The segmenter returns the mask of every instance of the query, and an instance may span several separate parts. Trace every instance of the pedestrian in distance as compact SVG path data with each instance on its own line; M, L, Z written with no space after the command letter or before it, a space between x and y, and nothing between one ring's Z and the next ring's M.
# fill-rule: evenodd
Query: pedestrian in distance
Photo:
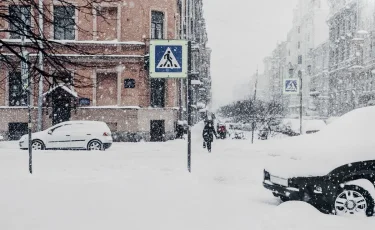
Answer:
M213 139L214 134L216 138L218 138L213 123L213 121L207 121L203 130L203 134L202 135L204 140L203 145L204 149L206 146L208 150L208 152L211 152L211 150Z

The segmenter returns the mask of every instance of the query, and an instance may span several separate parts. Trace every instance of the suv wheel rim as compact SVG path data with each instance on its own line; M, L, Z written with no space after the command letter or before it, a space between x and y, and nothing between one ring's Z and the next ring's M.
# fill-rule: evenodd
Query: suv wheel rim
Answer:
M101 150L101 144L99 142L95 141L91 143L90 142L89 149L92 150Z
M367 204L365 197L360 193L356 191L350 190L346 190L344 191L338 195L335 201L335 210L337 215L345 215L362 214L366 214Z
M33 144L32 142L32 149L35 150L42 150L42 144L38 142L34 142Z

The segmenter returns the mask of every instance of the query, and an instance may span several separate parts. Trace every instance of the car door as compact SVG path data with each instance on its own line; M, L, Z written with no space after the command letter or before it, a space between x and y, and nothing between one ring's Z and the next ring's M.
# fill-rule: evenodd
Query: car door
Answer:
M48 148L65 149L69 147L71 140L71 125L69 124L64 124L66 125L57 126L48 132L47 143Z
M73 148L77 149L86 148L87 139L90 137L89 134L88 128L89 128L87 124L79 123L74 123L76 124L72 124L71 131L71 138L70 147Z

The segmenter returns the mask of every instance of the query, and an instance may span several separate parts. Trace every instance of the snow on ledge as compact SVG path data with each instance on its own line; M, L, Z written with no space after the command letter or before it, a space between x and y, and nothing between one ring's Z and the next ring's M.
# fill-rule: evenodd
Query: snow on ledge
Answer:
M45 93L44 92L43 97L49 94L58 88L61 88L73 96L77 98L78 98L78 96L77 92L76 92L72 90L66 86L62 84L59 85L54 87L50 89Z
M84 107L80 107L78 108L85 109L140 109L140 107L138 106L82 106Z
M93 44L112 45L145 45L145 43L144 42L132 41L121 41L115 40L107 41L87 40L56 40L52 39L48 41L62 44L72 43L81 44ZM4 42L12 42L16 43L21 42L21 39L3 39ZM33 42L29 39L25 39L25 42L28 43Z

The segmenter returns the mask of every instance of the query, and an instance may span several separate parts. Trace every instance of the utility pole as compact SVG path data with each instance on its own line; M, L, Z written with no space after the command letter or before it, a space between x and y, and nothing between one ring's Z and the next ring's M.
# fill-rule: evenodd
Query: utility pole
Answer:
M185 1L181 1L181 10L180 15L181 13L180 32L180 39L185 39L184 27L185 25L185 11L186 7L185 5ZM182 79L181 78L179 82L180 86L179 97L179 107L180 105L179 112L179 120L182 121L183 119L183 92L184 80Z
M25 35L23 34L21 38L21 53L22 57L21 66L21 75L23 90L27 92L28 113L28 142L29 162L29 173L32 174L32 135L31 131L32 127L31 110L31 77L29 71L29 67L28 62L29 56L28 51L24 50L25 44ZM28 31L23 31L24 34Z
M253 107L255 107L256 97L257 92L258 76L258 69L257 67L256 78L254 93L253 102ZM254 137L255 121L255 114L253 114L252 129L252 145L254 141Z
M188 80L187 89L187 102L188 128L188 170L191 174L191 129L192 123L191 110L192 98L191 79L192 76L191 69L192 56L191 51L191 41L189 41L188 44L188 77L187 82Z
M303 72L299 71L300 85L300 135L303 135L302 131L303 127L302 129L303 112L303 94L302 92L303 88L302 83L303 85L303 78L302 73Z
M44 74L40 73L39 84L38 103L38 110L37 129L38 131L42 131L43 124L42 123L43 107L42 109L43 101L43 75ZM39 0L39 27L40 35L39 46L42 51L43 49L43 42L40 40L43 40L44 36L43 31L43 11L43 0ZM40 51L38 56L39 68L42 72L44 68L43 61L43 53L44 52Z

